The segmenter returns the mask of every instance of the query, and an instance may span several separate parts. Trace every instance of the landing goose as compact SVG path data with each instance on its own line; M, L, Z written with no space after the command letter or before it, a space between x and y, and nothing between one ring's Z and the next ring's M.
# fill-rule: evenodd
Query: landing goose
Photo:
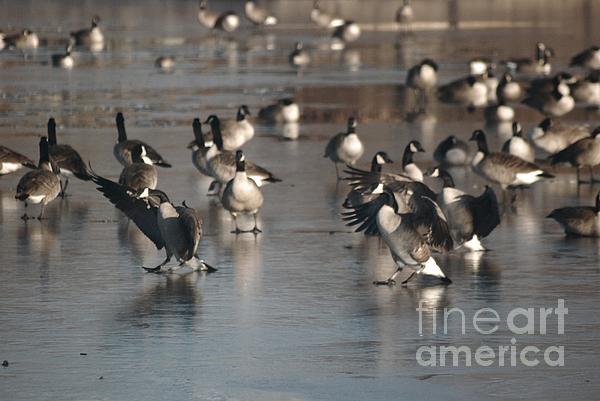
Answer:
M292 51L288 57L289 64L296 67L304 67L310 64L311 59L309 53L305 50L302 42L296 42Z
M262 232L257 226L257 215L263 203L263 197L259 187L253 179L248 176L245 166L245 157L242 151L238 150L235 155L236 169L235 175L226 185L221 198L224 208L230 212L234 220L235 226L233 233L237 234L247 232L252 232L256 234ZM237 221L237 217L241 214L252 214L254 218L254 226L252 230L246 231L240 230Z
M521 125L517 122L513 122L512 126L512 130L513 136L504 143L502 147L502 152L514 155L526 161L534 163L535 159L535 151L529 142L523 138Z
M100 21L100 17L96 15L92 18L90 27L71 32L70 36L75 41L75 45L80 46L84 46L89 47L93 50L98 50L102 48L104 43L104 36L99 26Z
M72 69L74 66L74 60L71 54L73 45L73 42L70 41L66 46L64 54L55 54L51 55L51 61L53 66L66 69Z
M86 165L79 153L69 145L65 144L57 144L56 129L56 124L54 118L50 118L47 125L49 153L52 160L60 170L60 173L65 179L64 185L61 181L61 197L65 196L69 181L69 176L73 175L81 180L88 181L91 179Z
M12 173L17 171L25 167L32 169L38 168L33 161L27 157L4 146L0 145L0 176Z
M468 164L470 160L469 157L469 148L467 143L457 138L453 134L439 143L433 154L434 160L444 166L462 166Z
M554 87L551 93L540 93L527 98L521 102L528 106L537 110L543 114L553 117L558 117L569 113L575 107L575 102L570 93L568 86L559 85Z
M411 0L403 0L403 4L398 9L396 12L395 19L396 23L400 24L400 26L404 26L405 28L409 27L414 18L414 11L411 4Z
M166 258L162 263L154 268L143 268L152 272L160 272L162 267L168 263L174 255L181 266L195 257L199 260L201 267L211 272L217 270L199 258L198 249L202 236L202 219L200 215L195 209L187 207L184 201L183 206L174 206L165 193L159 190L145 188L137 193L124 186L100 176L92 172L92 181L98 185L98 189L106 198L126 215L129 219L133 220L136 225L155 245L158 250L165 248Z
M203 175L211 177L211 175L208 164L207 154L211 146L206 146L203 134L200 120L198 118L194 118L192 126L193 126L194 140L189 143L188 148L192 150L192 162L198 171L200 171Z
M349 208L352 206L358 205L369 202L371 200L376 196L371 193L375 188L378 184L373 187L365 190L353 189L347 195L343 205L344 207ZM374 156L371 163L371 167L370 171L373 173L381 173L383 165L387 163L394 163L389 157L387 153L383 151L378 151Z
M119 179L119 184L130 189L135 192L139 192L145 188L156 189L158 179L158 175L156 169L152 164L152 161L148 158L146 150L144 145L138 144L132 150L132 163L124 168L121 173Z
M245 4L245 14L249 21L258 26L262 25L267 26L271 26L276 25L278 21L276 17L270 14L268 10L265 8L258 6L255 1L249 0Z
M6 43L6 47L10 48L25 49L36 49L39 45L39 39L37 34L29 29L25 29L19 33L8 35L4 37L4 42Z
M550 118L546 118L540 122L540 124L532 129L530 133L530 137L535 146L551 154L557 153L579 140L589 136L591 131L589 126L585 125L574 125L556 122Z
M438 96L443 102L458 103L477 107L481 107L487 103L487 88L482 79L482 77L470 75L470 76L456 80L442 86L438 90Z
M551 165L554 165L562 163L567 163L577 168L577 183L586 182L580 179L580 169L584 167L588 167L590 174L590 182L598 182L593 175L593 167L600 164L600 127L596 127L589 137L581 139L555 154L550 157Z
M600 191L595 197L595 206L565 207L555 209L546 217L556 220L563 228L566 235L590 237L600 237Z
M320 8L319 1L315 0L313 3L313 7L311 10L310 17L313 22L322 28L334 28L344 23L343 19L333 17L325 12Z
M585 78L572 85L571 89L573 97L577 102L581 102L596 106L600 105L600 70L594 70Z
M362 143L356 132L357 123L355 117L349 117L347 125L347 132L339 133L329 140L326 146L324 157L329 159L334 162L337 178L340 179L337 163L343 163L347 165L353 165L361 157L364 152L364 148Z
M232 11L220 12L209 9L207 0L200 0L199 5L199 10L197 16L199 23L205 27L214 30L220 30L229 33L234 32L240 26L240 19L238 15Z
M409 69L406 79L406 86L413 89L423 91L428 91L435 87L437 83L437 77L438 65L432 60L427 58L423 60L418 64Z
M116 122L118 133L118 141L113 148L113 152L117 160L124 166L126 166L132 163L131 154L132 149L137 145L144 145L147 155L147 157L151 160L153 164L162 167L172 167L159 153L146 143L139 140L132 140L127 138L127 134L125 129L124 116L120 111L116 117Z
M484 132L480 130L475 130L470 140L477 142L478 150L472 161L472 168L475 173L487 180L500 185L504 190L522 186L528 186L538 181L543 178L552 178L553 176L545 171L535 164L526 161L516 156L507 153L489 152L486 139Z
M522 91L520 84L514 80L514 77L509 72L505 72L500 81L496 90L496 95L498 99L502 98L506 101L516 101L521 97Z
M268 123L295 123L299 121L300 115L300 108L293 98L287 97L288 98L279 99L275 104L267 106L259 110L258 117Z
M357 232L362 231L371 235L379 235L389 248L393 259L397 267L396 272L386 280L373 282L377 285L395 285L395 279L405 266L414 271L402 284L404 285L417 274L431 275L438 278L445 284L450 284L451 280L445 274L432 256L432 250L437 249L445 251L451 249L452 243L447 224L439 224L423 232L421 222L423 218L428 219L439 213L439 209L433 200L425 197L415 197L411 194L394 192L381 185L375 192L379 195L371 201L365 204L353 206L352 211L343 213L343 218L349 226L358 225ZM417 211L413 210L408 204L406 197L419 204Z
M247 118L250 114L248 107L245 105L241 105L238 109L235 120L219 120L215 115L211 115L211 120L217 118L219 122L220 129L220 133L223 143L223 149L229 151L234 151L240 148L247 142L253 138L254 134L254 128ZM213 134L213 141L214 139L214 132Z
M406 146L403 154L402 165L403 170L403 174L410 178L411 180L421 182L423 181L423 173L419 167L414 163L413 157L415 153L420 152L425 152L420 142L416 140L411 140Z
M41 203L41 208L38 220L44 219L44 214L45 206L57 197L60 192L60 182L57 175L58 171L58 167L53 165L50 158L47 137L41 137L39 144L40 155L38 168L28 172L18 181L15 198L23 202L26 208L29 202L35 204ZM30 217L25 213L21 218L27 221Z
M224 149L220 126L220 122L217 116L211 114L204 123L210 124L213 135L214 145L206 152L207 165L209 173L216 181L222 185L226 184L235 177L237 165L235 153L228 151ZM264 168L244 159L245 171L248 177L254 181L259 187L268 183L280 182L281 180Z
M445 170L437 167L427 174L432 177L439 177L443 182L443 187L437 197L437 202L447 219L451 235L457 247L463 246L472 251L483 251L487 249L481 244L480 239L487 237L500 223L500 215L497 198L491 187L486 186L484 192L478 197L470 195L456 188L452 176Z
M593 46L573 56L569 64L572 68L576 66L593 70L600 70L600 46Z

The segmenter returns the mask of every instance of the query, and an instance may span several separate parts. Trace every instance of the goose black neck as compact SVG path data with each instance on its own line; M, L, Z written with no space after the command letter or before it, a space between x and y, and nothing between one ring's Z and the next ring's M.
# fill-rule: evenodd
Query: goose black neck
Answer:
M49 145L55 145L57 144L56 131L56 126L54 118L50 118L47 125L48 141Z
M478 150L484 154L487 155L489 152L486 139L484 135L479 135L477 138L477 140Z
M440 177L442 179L444 188L454 188L455 184L453 179L449 172L445 171L447 170L439 169Z
M211 130L213 135L213 140L218 149L222 151L223 149L223 144L222 135L220 127L220 122L219 120L215 118L210 121Z
M236 171L239 172L244 172L246 171L245 164L245 160L241 160L239 158L236 162Z
M201 124L200 120L197 118L193 120L193 129L195 140L196 145L201 148L205 148L205 144L202 131Z
M381 164L379 164L377 160L379 155L375 155L373 159L372 158L371 168L371 172L375 172L378 173L382 171L382 167Z
M245 114L243 108L239 108L241 109L238 109L236 117L236 121L243 121L245 118Z
M118 142L123 142L127 140L127 136L125 128L124 119L123 115L120 113L117 115L116 122L118 133Z
M50 159L48 142L46 137L42 137L39 143L39 148L40 156L38 166L39 167L41 168L43 164L48 164L50 163Z
M600 192L599 192L596 197L595 208L595 212L598 213L600 212Z
M407 145L404 151L402 165L404 167L409 164L413 163L413 153L410 148L410 145Z

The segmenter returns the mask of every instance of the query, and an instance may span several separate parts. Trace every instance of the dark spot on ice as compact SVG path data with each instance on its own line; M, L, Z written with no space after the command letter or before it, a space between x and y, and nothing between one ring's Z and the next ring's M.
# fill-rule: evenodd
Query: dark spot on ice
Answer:
M8 367L9 365L9 364L8 360L4 360L2 363L3 368L4 367Z

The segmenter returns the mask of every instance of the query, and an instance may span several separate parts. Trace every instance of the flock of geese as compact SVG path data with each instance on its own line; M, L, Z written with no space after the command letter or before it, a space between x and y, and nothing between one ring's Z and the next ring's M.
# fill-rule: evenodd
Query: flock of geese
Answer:
M338 180L349 182L350 190L343 204L342 220L367 235L378 235L389 248L398 270L388 278L374 283L391 285L404 267L413 271L403 284L417 275L434 276L446 284L451 281L432 255L462 249L478 252L486 249L482 242L501 222L501 205L514 203L517 189L527 188L537 182L554 178L550 166L565 163L576 168L578 184L582 182L580 170L588 167L591 182L596 182L592 169L600 163L600 128L558 122L556 118L570 112L578 101L592 107L600 106L600 48L594 46L574 56L570 65L578 71L588 71L587 75L578 77L566 71L550 76L553 50L541 42L536 44L534 59L510 59L497 63L484 57L468 61L469 74L442 86L438 85L438 64L428 57L407 71L406 84L417 96L424 108L433 94L443 101L463 104L473 109L483 107L486 121L510 123L512 135L498 151L489 150L485 131L475 130L470 139L476 146L474 153L467 143L454 136L444 138L433 152L437 167L424 171L414 161L414 154L426 151L418 140L406 143L399 172L384 172L384 166L393 162L387 152L379 151L373 156L370 171L354 167L364 154L364 145L358 134L356 117L348 118L346 130L333 136L325 147L324 156L334 163ZM159 175L156 167L170 168L171 164L146 142L128 138L123 114L119 112L115 117L117 140L112 153L123 168L117 182L96 173L72 147L57 140L56 123L52 117L48 120L47 135L39 140L39 160L37 164L25 156L0 145L0 175L16 172L23 168L31 169L18 182L15 198L25 204L41 204L38 219L43 219L46 205L66 193L70 177L92 182L103 195L120 210L160 249L165 249L166 259L148 272L162 272L173 257L182 265L196 258L199 262L194 267L212 271L217 270L199 258L198 249L202 236L202 219L197 210L184 204L174 205L167 194L157 188ZM212 113L202 122L198 117L192 121L193 139L187 147L192 151L192 163L200 173L212 179L208 194L218 196L221 204L231 215L235 224L234 233L262 233L257 223L257 216L264 202L261 186L282 181L265 168L247 159L241 148L256 135L248 107L241 105L235 119L225 120ZM553 210L548 216L562 225L567 235L600 236L600 191L592 207L565 207ZM332 30L332 38L345 44L357 40L360 35L360 24L327 14L316 0L309 16L318 26ZM74 64L69 55L75 45L95 49L105 43L98 17L94 17L90 28L72 32L64 55L52 56L53 65L71 69ZM301 117L301 107L289 96L259 110L257 118L267 124L297 123ZM205 27L230 33L241 25L237 13L215 11L203 0L199 2L198 21ZM471 195L456 187L449 167L468 166L488 183L481 194ZM510 103L518 100L547 116L525 137ZM12 35L0 34L0 46L10 48L36 48L39 43L38 35L27 29ZM277 25L278 19L252 1L246 1L245 15L254 25ZM299 41L288 58L290 63L298 67L310 64L310 55ZM408 25L413 17L410 1L405 0L395 16L399 24ZM243 214L255 219L252 230L240 230L237 219ZM437 193L424 183L424 177L440 180L443 188ZM503 201L499 202L492 185L501 188ZM517 81L518 74L534 79ZM500 80L496 76L501 66L503 71ZM156 61L162 67L170 60ZM26 212L22 219L31 219Z

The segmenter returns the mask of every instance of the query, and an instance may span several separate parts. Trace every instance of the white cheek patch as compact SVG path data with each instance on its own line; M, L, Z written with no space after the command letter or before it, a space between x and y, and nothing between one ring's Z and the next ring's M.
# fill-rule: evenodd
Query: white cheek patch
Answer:
M147 188L145 188L141 194L140 193L139 198L148 198L149 196L149 189Z
M440 173L439 175L439 169L436 168L436 170L435 168L431 174L431 177L439 177Z
M411 143L410 146L410 151L414 153L418 152L417 148L414 143Z
M378 154L376 157L376 160L377 164L384 164L386 163L384 159L381 155Z
M379 194L383 193L383 191L384 187L382 183L379 183L377 187L372 191L372 194Z

